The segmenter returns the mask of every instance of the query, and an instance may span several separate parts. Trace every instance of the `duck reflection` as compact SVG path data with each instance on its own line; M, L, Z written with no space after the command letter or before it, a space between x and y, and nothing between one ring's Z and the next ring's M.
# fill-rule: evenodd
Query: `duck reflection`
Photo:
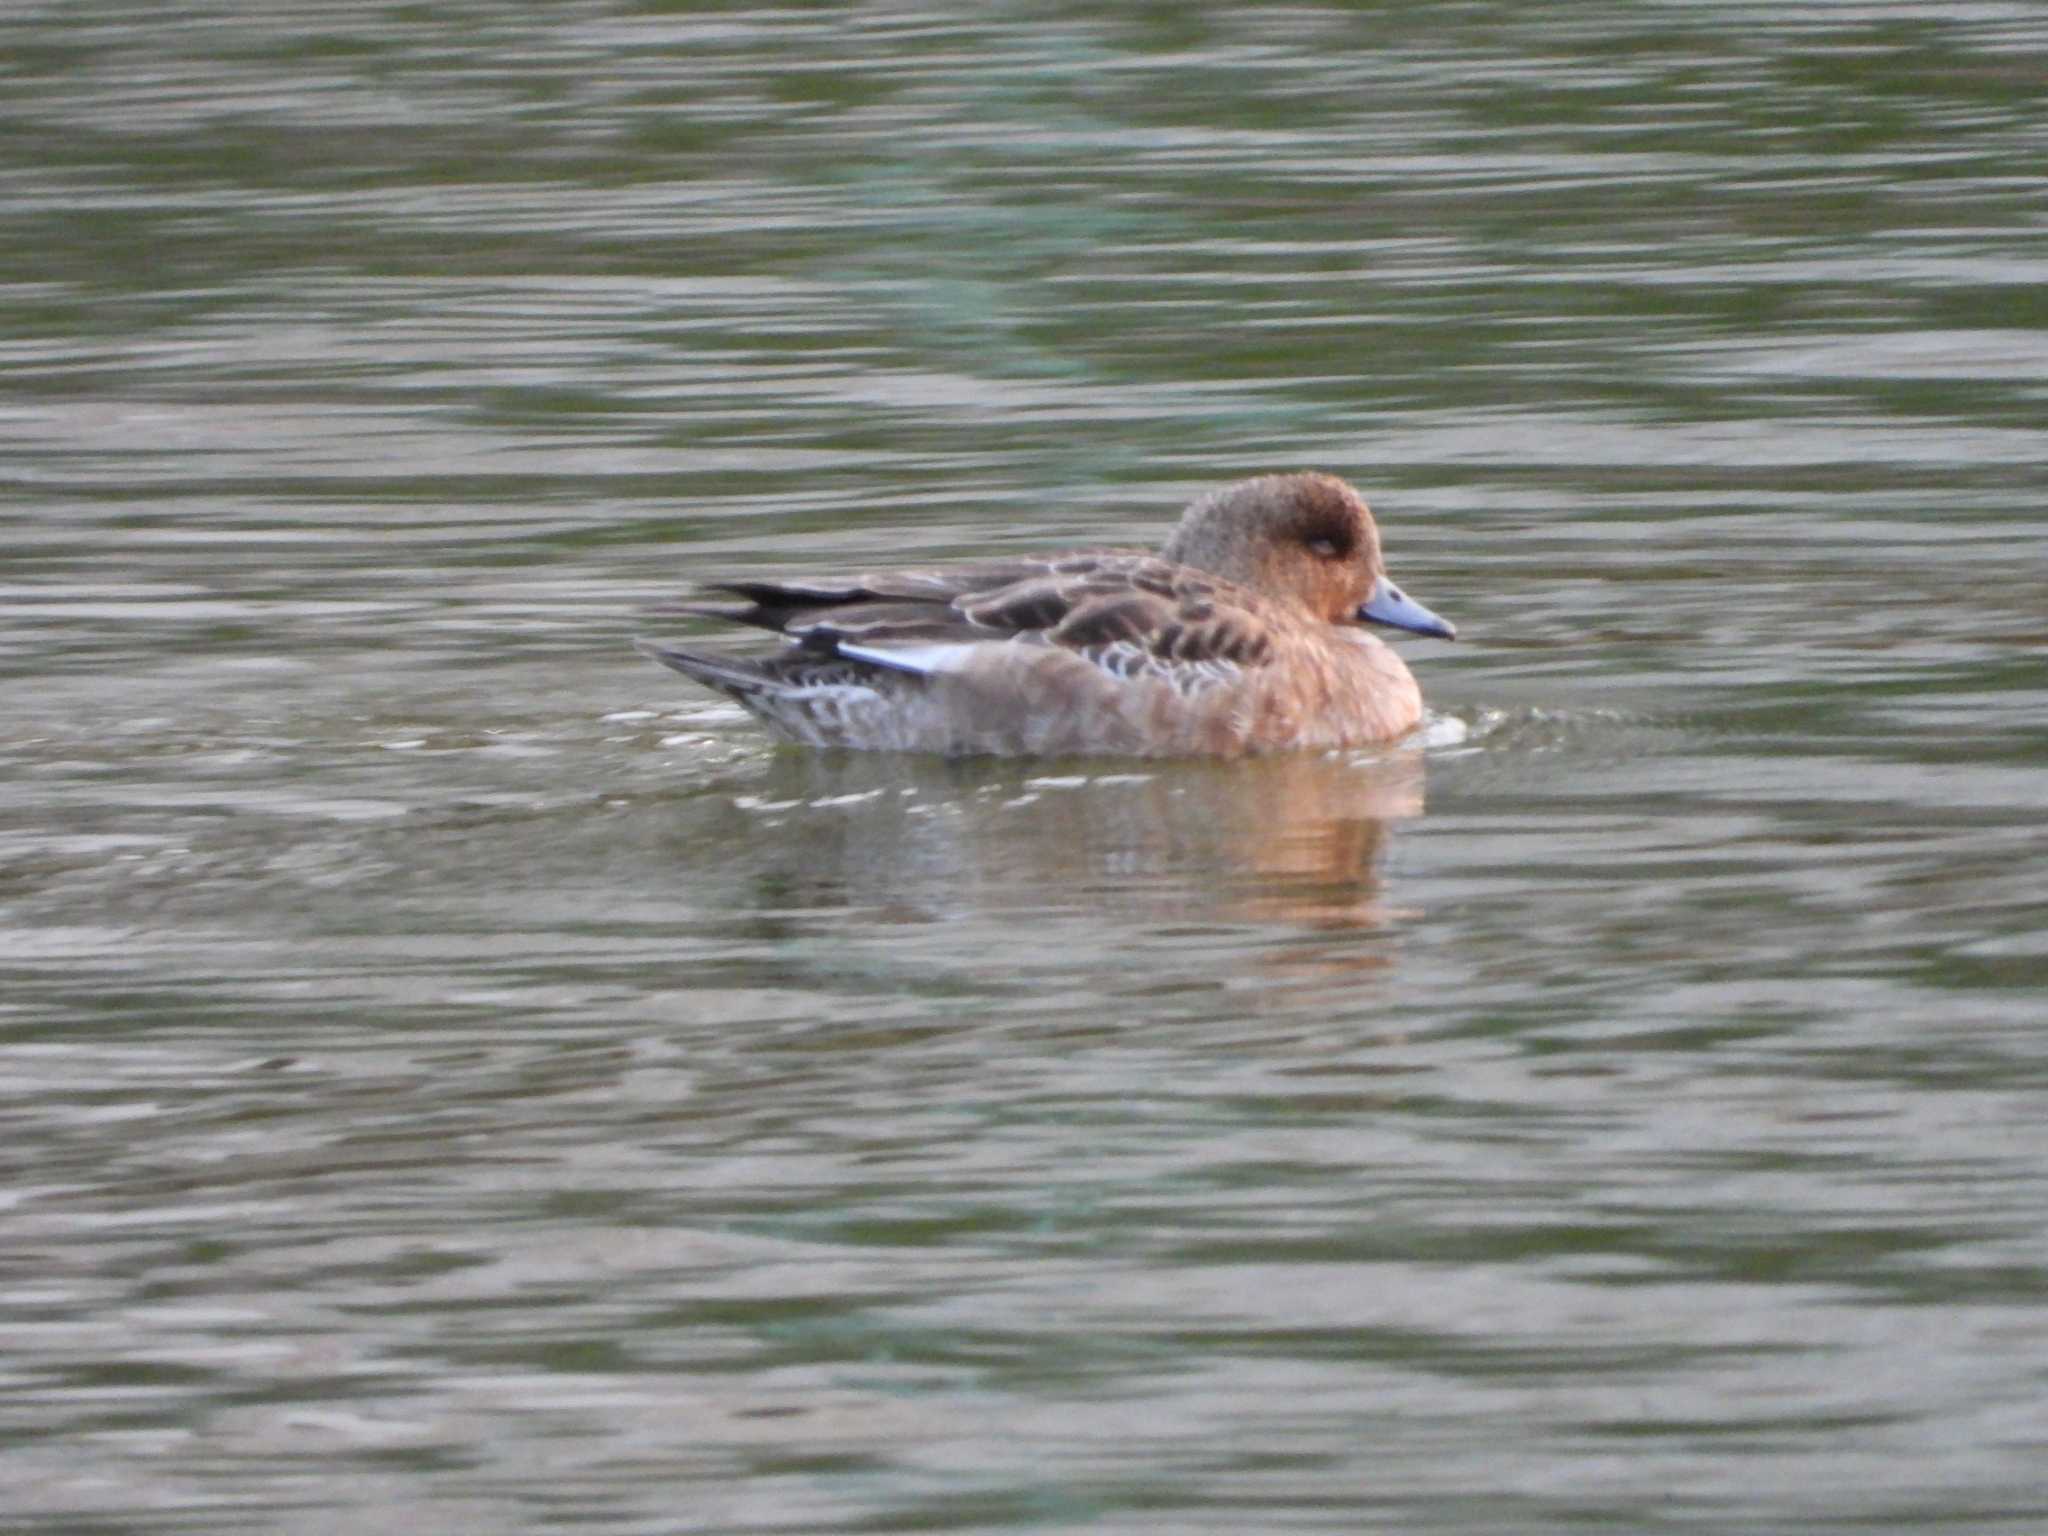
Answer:
M1371 753L1279 756L1229 762L1039 762L780 752L734 804L739 812L783 830L745 841L768 857L760 871L771 903L818 907L861 906L904 921L937 921L967 910L1070 913L1097 908L1121 921L1255 920L1353 929L1384 923L1380 868L1392 824L1423 811L1423 754L1413 747Z

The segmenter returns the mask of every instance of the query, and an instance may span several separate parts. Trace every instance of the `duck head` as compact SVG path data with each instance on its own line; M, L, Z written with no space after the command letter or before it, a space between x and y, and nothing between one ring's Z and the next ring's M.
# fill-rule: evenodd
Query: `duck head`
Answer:
M1192 502L1161 551L1164 558L1226 578L1276 600L1300 606L1330 623L1376 623L1445 639L1455 638L1455 627L1402 592L1386 576L1376 525L1362 496L1344 480L1317 472L1255 477L1212 492Z

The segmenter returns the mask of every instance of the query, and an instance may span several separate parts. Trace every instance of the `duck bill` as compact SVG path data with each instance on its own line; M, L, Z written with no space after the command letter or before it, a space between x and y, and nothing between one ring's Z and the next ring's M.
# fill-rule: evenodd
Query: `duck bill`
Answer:
M1356 611L1359 621L1377 623L1416 633L1450 640L1456 638L1455 626L1407 596L1383 576L1378 579L1370 598Z

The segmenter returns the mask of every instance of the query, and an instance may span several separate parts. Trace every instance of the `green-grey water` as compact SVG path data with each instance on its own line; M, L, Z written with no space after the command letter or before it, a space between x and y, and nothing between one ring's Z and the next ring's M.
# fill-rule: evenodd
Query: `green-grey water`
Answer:
M184 3L11 5L0 41L0 1528L42 1533L435 1531L2040 1531L2048 1511L2048 14L2030 0L1084 7ZM634 655L641 610L705 574L933 560L1072 542L1151 542L1192 493L1252 472L1305 465L1345 474L1371 497L1402 584L1461 626L1458 644L1402 642L1433 709L1419 738L1386 752L1226 764L941 761L777 750L739 711Z

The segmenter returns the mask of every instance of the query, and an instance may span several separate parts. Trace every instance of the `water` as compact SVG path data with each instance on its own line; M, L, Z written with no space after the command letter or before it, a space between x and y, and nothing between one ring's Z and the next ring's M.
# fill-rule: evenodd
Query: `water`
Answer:
M2044 561L2048 19L2031 3L1429 5L1344 9L702 11L653 5L17 5L0 24L0 429L8 505L0 545L1 1524L32 1531L604 1531L2038 1531L2048 1519L2048 857ZM778 752L738 711L634 656L635 610L708 572L937 559L1071 541L1149 541L1191 493L1259 469L1339 471L1372 496L1402 584L1461 625L1458 645L1406 644L1434 713L1421 739L1386 752L1241 764L960 763Z

